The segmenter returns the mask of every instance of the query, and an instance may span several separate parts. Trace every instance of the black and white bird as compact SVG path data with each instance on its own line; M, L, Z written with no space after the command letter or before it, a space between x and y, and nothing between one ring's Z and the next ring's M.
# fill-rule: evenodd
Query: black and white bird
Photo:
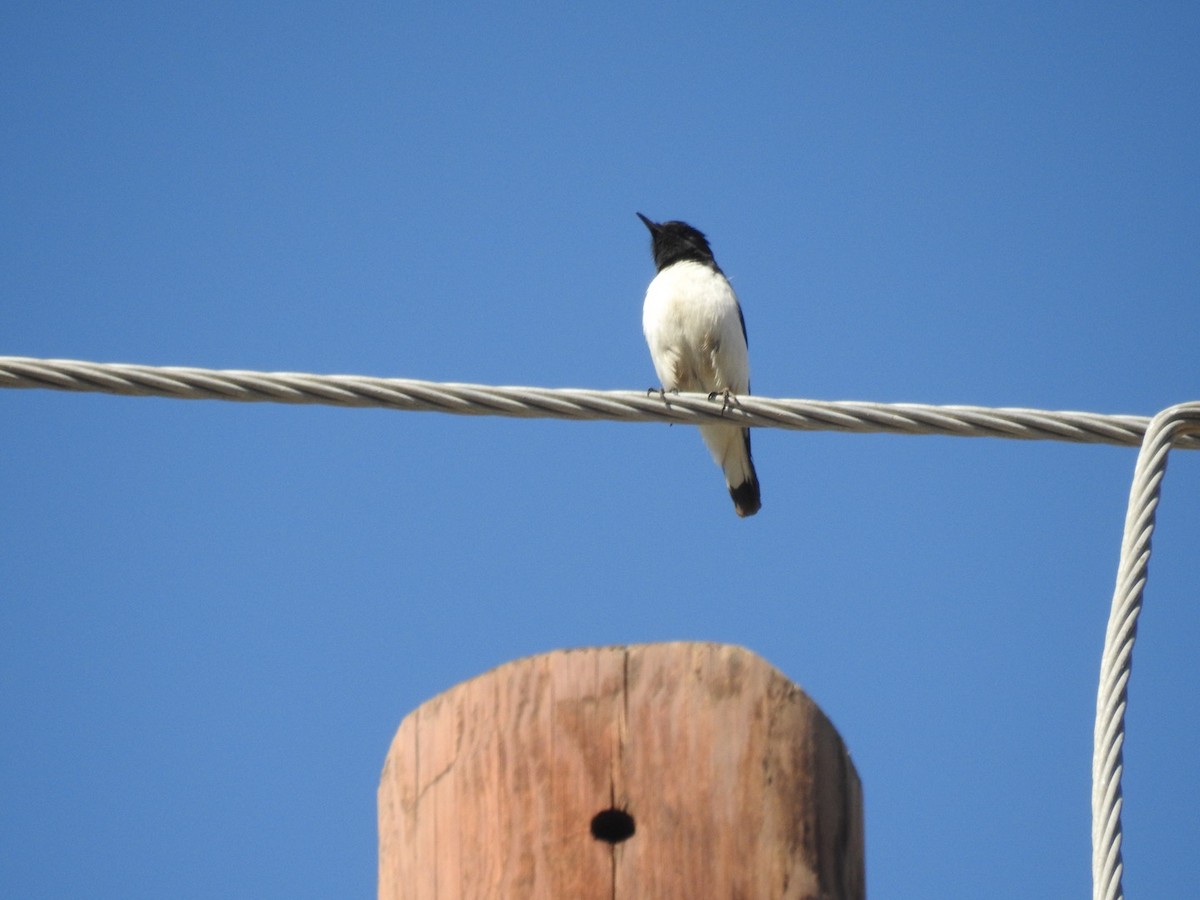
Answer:
M730 396L750 393L747 341L744 319L736 294L717 264L705 235L686 223L675 221L657 223L637 213L652 235L652 251L657 271L647 290L643 310L643 328L654 366L664 391L700 392ZM730 425L703 425L699 430L715 461L722 468L738 517L753 516L761 507L759 484L752 459L749 429Z

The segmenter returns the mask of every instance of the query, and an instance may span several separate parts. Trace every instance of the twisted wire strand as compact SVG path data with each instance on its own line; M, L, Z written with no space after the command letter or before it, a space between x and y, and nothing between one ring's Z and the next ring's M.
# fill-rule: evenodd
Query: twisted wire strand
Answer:
M137 396L305 404L534 418L622 421L663 421L698 425L716 421L744 426L798 430L1050 440L1137 446L1149 425L1149 417L1031 409L765 398L761 396L718 397L712 400L703 394L664 394L641 391L506 387L357 376L167 367L0 356L0 388L40 388ZM1190 435L1180 440L1179 447L1200 449L1200 436Z
M1094 734L1092 788L1092 859L1094 900L1121 900L1123 895L1122 827L1121 823L1124 723L1133 649L1151 552L1151 538L1169 451L1190 435L1200 434L1200 403L1188 403L1168 408L1155 416L1147 429L1134 470L1123 535L1120 559L1101 663Z

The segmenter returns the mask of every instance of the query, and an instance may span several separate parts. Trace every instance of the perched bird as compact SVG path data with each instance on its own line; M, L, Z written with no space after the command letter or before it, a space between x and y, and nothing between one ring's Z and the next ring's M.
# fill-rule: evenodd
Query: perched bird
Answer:
M686 223L675 221L657 223L637 213L652 235L652 251L657 271L647 290L643 311L643 328L654 366L664 391L702 392L729 396L750 393L747 343L744 319L734 290L717 264L705 235ZM723 473L738 516L753 516L761 507L759 483L752 460L749 429L730 425L700 425L701 435Z

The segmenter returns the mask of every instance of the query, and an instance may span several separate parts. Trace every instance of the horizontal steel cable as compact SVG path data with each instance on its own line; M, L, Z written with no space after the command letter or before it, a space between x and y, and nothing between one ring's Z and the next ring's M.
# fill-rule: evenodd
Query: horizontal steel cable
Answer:
M40 388L137 396L308 404L533 418L622 421L661 421L696 424L718 421L745 426L796 430L1008 438L1138 446L1150 421L1148 417L1030 409L765 398L748 395L710 399L704 394L677 394L640 391L506 387L357 376L166 367L0 356L0 388ZM1179 447L1200 449L1200 436L1181 438Z
M1120 559L1102 658L1095 724L1092 778L1092 859L1094 900L1120 900L1123 896L1122 828L1121 824L1124 723L1133 647L1147 576L1156 511L1171 446L1181 446L1184 436L1200 434L1200 402L1173 406L1157 414L1150 423L1137 458L1125 522Z

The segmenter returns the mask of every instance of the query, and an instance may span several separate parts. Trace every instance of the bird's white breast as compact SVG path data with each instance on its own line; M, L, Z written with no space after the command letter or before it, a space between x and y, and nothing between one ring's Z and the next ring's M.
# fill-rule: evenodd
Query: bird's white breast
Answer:
M643 328L656 371L665 389L706 392L728 390L738 393L749 392L749 376L747 350L736 295L724 276L710 267L696 262L686 261L671 266L659 273L648 286L643 311Z

